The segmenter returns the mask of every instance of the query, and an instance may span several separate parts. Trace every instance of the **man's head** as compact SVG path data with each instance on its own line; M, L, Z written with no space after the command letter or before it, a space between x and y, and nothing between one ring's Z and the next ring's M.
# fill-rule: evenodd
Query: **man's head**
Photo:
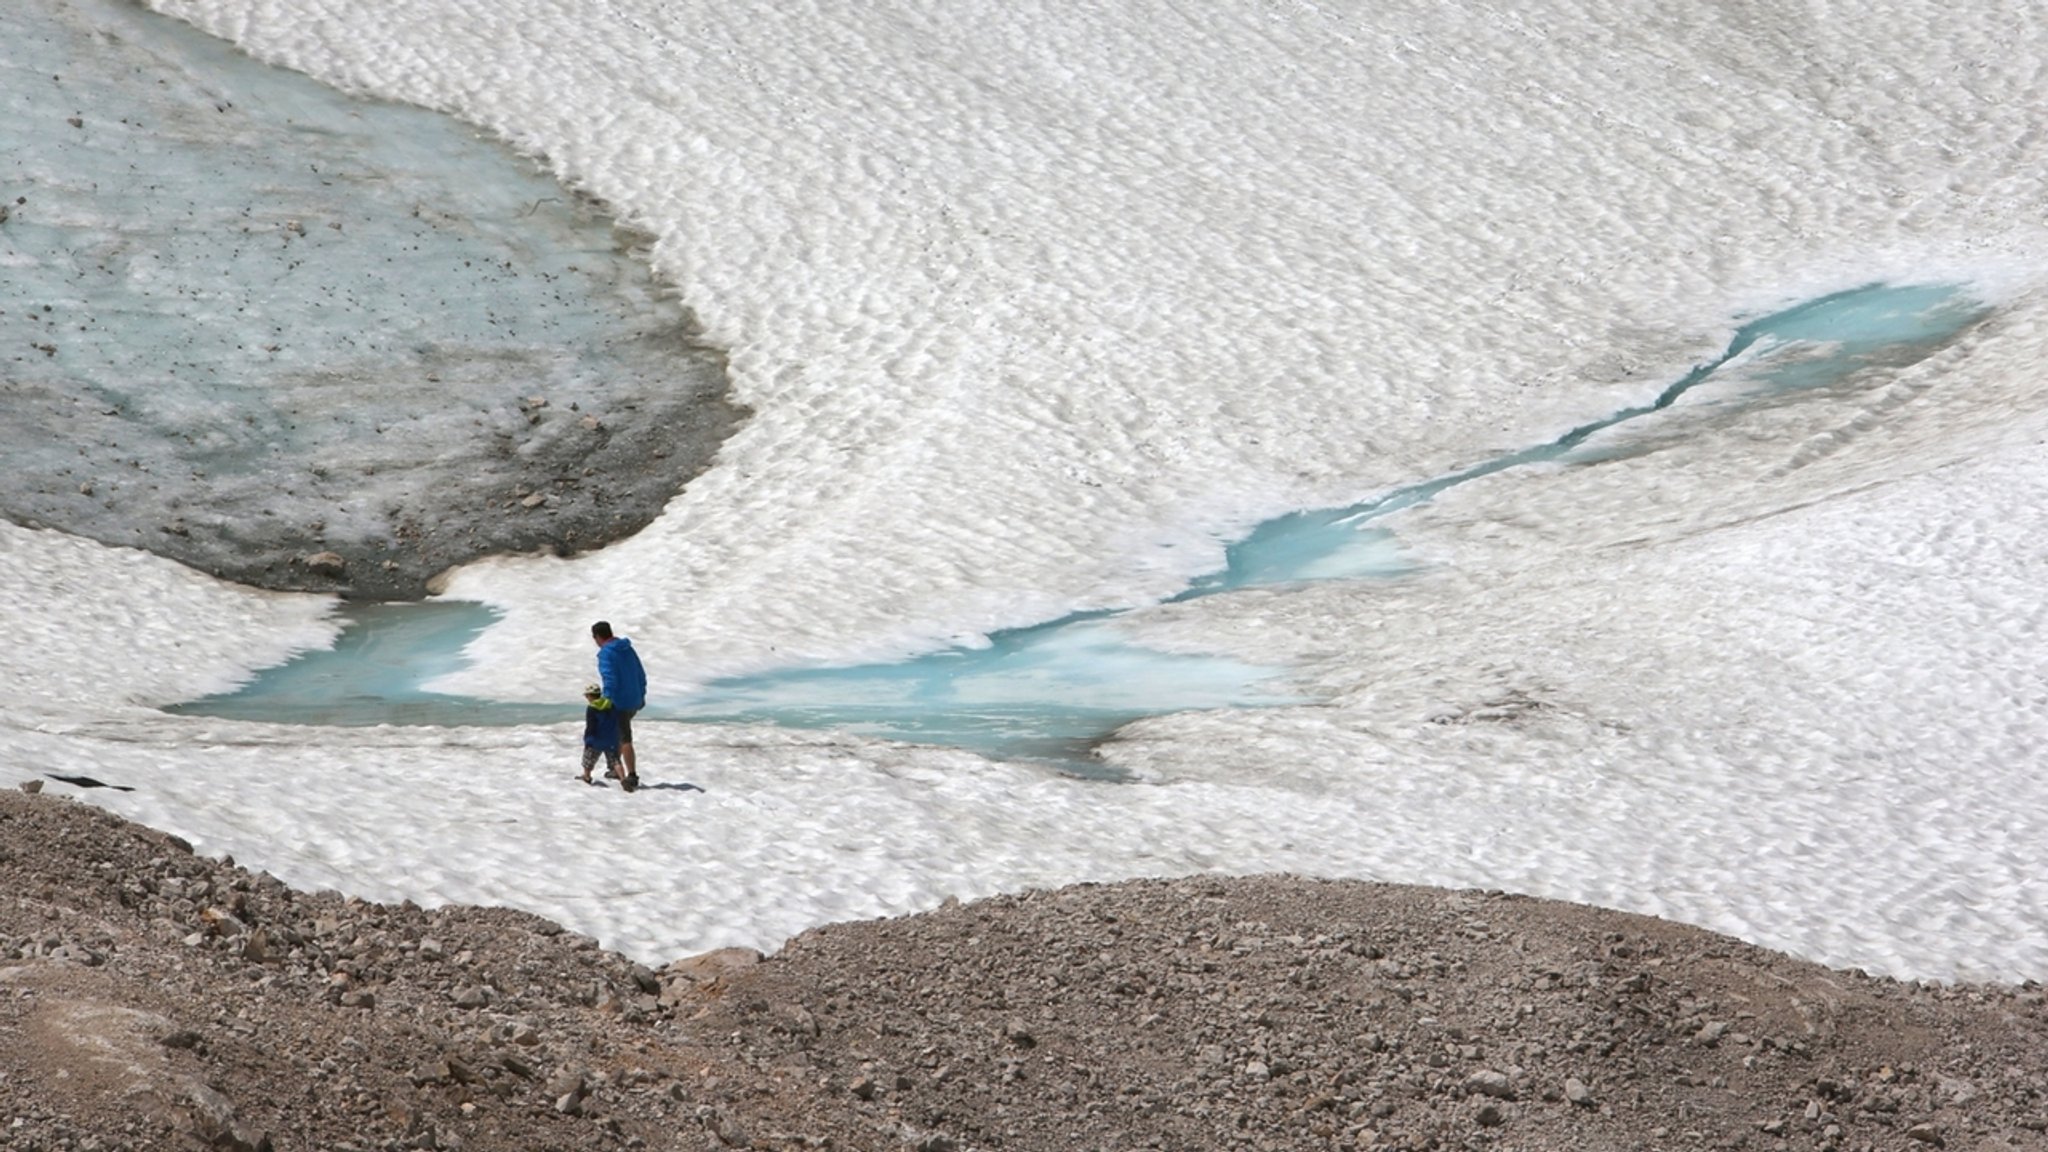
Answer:
M601 646L613 638L613 632L610 624L605 621L600 621L593 624L591 628L591 634L595 643Z

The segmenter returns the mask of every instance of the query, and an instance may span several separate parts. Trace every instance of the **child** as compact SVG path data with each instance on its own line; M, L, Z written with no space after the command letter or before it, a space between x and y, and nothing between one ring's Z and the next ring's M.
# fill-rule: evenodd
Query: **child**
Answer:
M608 776L623 779L618 715L604 695L601 686L590 683L583 692L586 702L584 740L581 761L583 783L596 784L590 775L601 752L606 759Z

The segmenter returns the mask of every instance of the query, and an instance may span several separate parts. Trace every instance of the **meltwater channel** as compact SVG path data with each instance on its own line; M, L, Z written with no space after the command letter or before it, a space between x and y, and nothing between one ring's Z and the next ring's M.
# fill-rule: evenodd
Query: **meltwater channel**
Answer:
M956 647L894 664L795 668L715 682L687 699L651 699L646 718L844 730L881 738L962 748L994 758L1042 762L1079 775L1108 775L1090 749L1118 728L1142 717L1196 709L1267 706L1301 701L1271 686L1283 670L1216 658L1162 653L1133 645L1116 634L1112 613L1095 611L994 634L979 648ZM1904 366L1927 356L1991 311L1955 284L1878 285L1824 296L1743 324L1720 357L1696 367L1650 402L1579 427L1547 443L1509 453L1345 507L1293 513L1268 521L1228 549L1225 568L1194 581L1177 601L1253 587L1326 579L1394 578L1409 570L1390 533L1373 522L1473 479L1534 463L1590 464L1613 455L1595 439L1609 428L1653 416L1711 382L1715 403L1737 404L1831 384L1868 369ZM495 619L492 610L473 602L350 605L337 645L267 670L239 691L171 707L174 713L321 725L500 725L564 722L580 714L580 707L497 702L424 692L420 686L462 665L464 645Z

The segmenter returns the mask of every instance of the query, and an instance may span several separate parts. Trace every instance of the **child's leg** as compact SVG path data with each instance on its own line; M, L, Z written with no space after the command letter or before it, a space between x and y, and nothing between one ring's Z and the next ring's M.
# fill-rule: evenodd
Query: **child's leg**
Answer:
M620 752L616 750L606 750L605 756L607 763L607 772L610 777L623 780L624 776Z
M596 762L599 750L594 748L586 747L582 751L581 762L582 780L586 783L592 783L591 772Z

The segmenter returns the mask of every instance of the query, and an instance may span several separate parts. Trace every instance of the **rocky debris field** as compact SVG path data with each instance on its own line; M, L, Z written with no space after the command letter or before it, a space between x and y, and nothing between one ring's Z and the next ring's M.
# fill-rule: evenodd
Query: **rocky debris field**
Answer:
M2041 988L1913 985L1821 968L1690 927L1602 910L1503 895L1277 877L1143 881L1006 896L894 920L827 926L796 937L772 957L731 949L648 969L533 915L499 909L381 906L328 893L306 894L75 801L7 793L0 808L0 1147L28 1149L877 1149L954 1152L976 1149L1966 1149L1973 1152L2048 1152L2048 1012Z

